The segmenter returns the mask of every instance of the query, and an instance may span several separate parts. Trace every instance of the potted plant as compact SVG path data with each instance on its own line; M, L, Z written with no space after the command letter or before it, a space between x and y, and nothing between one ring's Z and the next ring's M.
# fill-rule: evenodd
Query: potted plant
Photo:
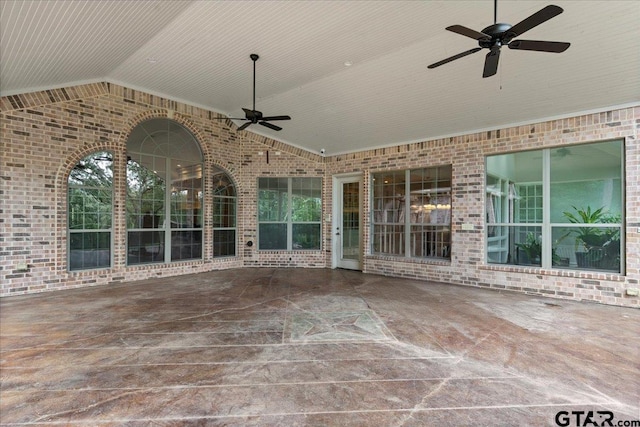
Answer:
M567 234L571 234L575 235L576 243L576 261L579 267L601 267L608 268L601 263L611 264L616 261L611 259L619 256L619 243L620 237L618 228L604 228L598 227L582 226L570 230ZM604 206L593 211L589 205L585 208L579 208L572 206L575 212L563 212L563 215L567 218L570 223L579 224L612 223L619 223L619 216L612 215L604 210ZM585 251L578 251L578 247L581 244Z
M518 263L526 265L541 265L541 254L542 250L540 237L533 232L528 232L524 243L516 243L516 247L519 249L518 254Z

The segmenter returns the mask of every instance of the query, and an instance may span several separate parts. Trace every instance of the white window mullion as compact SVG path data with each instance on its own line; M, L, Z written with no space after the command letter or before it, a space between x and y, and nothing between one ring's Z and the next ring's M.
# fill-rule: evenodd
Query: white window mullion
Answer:
M620 255L620 273L624 274L626 270L626 262L625 249L626 243L625 241L626 237L625 228L626 202L625 179L625 145L624 142L620 144L620 161L621 201L622 211L620 221L620 242L621 246Z
M551 214L550 199L551 201L550 190L550 186L551 178L550 174L551 166L551 149L544 149L542 152L542 197L543 215L542 219L541 242L543 250L541 256L541 268L551 269L552 265L552 246L553 246L551 225L550 224Z
M404 211L404 246L405 250L404 257L412 257L410 242L411 244L411 236L410 217L411 213L410 208L410 200L411 172L409 169L405 171L405 181L404 202L402 208Z
M290 251L293 249L292 241L293 239L293 222L292 218L293 214L292 197L292 179L290 176L288 179L288 189L287 197L288 195L287 212L287 250Z
M164 159L165 163L165 177L164 175L165 183L165 210L164 214L165 218L163 226L164 230L164 242L165 246L164 259L164 263L168 263L171 262L171 217L172 213L171 198L172 189L171 174L171 159L167 157Z

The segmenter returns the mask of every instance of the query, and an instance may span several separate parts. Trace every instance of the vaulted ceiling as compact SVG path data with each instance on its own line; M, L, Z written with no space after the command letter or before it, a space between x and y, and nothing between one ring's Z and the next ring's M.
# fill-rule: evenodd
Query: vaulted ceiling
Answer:
M525 33L519 38L571 42L569 50L559 54L503 49L497 74L488 78L481 77L487 49L431 70L427 65L478 46L475 40L444 30L455 23L479 31L494 22L493 0L437 1L223 1L75 0L19 1L0 1L0 92L7 95L105 80L235 117L244 117L241 107L252 108L252 53L257 53L256 108L268 116L288 114L293 120L279 123L284 129L279 132L254 124L247 129L316 153L323 149L329 155L491 129L640 103L640 1L615 1L553 0L565 12ZM546 1L498 0L498 21L515 24L551 3Z

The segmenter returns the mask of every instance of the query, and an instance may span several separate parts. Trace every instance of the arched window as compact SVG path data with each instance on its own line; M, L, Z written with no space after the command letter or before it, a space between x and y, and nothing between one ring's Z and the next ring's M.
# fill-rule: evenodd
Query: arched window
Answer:
M235 187L230 177L222 170L214 167L213 176L213 256L217 257L236 256L236 233L237 197Z
M178 123L167 119L152 119L139 124L132 132L127 142L127 198L126 202L127 236L127 261L129 265L198 259L202 258L203 157L198 142L188 130Z
M84 158L77 163L69 174L68 182L68 270L76 270L100 268L107 268L111 266L113 191L113 157L111 153L105 152L96 152Z

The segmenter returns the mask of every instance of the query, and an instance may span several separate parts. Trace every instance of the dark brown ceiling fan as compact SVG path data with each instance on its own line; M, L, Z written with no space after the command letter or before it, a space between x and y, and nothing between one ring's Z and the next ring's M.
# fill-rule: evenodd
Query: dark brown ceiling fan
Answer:
M282 128L268 122L272 121L291 120L291 117L287 115L273 116L269 116L265 117L261 111L256 110L255 106L256 68L256 62L259 58L259 55L255 54L251 54L250 57L253 62L253 108L250 110L246 108L242 108L245 113L245 118L229 118L232 120L242 120L248 122L241 125L237 130L243 130L252 124L259 124L274 130L279 132Z
M512 26L505 23L497 23L497 0L494 0L494 24L487 27L480 32L468 28L461 25L453 25L446 28L446 30L477 40L480 47L474 48L437 62L428 66L429 70L455 60L477 52L485 48L490 50L486 56L483 74L484 78L496 75L501 47L506 45L511 49L558 53L564 52L569 47L571 43L550 41L524 40L512 40L525 32L562 13L564 9L555 5L549 5L516 24Z

